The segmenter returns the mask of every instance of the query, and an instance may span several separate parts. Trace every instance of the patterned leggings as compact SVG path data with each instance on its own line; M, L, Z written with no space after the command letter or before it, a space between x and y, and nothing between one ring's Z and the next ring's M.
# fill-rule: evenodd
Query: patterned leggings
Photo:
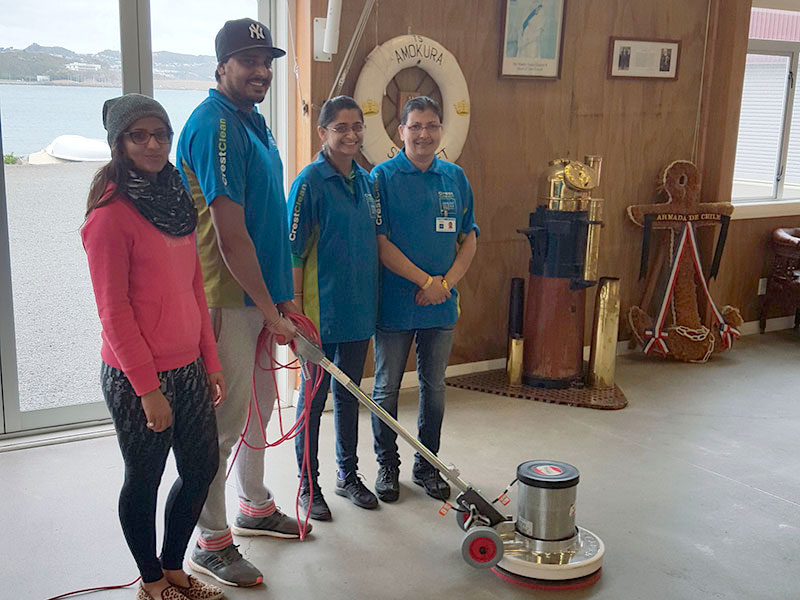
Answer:
M162 569L174 570L181 569L186 548L206 498L209 486L218 469L218 451L216 421L207 374L201 358L181 368L158 373L162 391L173 409L173 425L165 431L156 433L146 427L147 420L138 397L123 372L102 362L101 383L104 396L112 417L125 466L125 479L119 496L119 515L124 535L144 582L155 582L163 576ZM170 448L174 451L179 476L171 488L166 503L164 536L160 561L156 554L155 524L157 493Z

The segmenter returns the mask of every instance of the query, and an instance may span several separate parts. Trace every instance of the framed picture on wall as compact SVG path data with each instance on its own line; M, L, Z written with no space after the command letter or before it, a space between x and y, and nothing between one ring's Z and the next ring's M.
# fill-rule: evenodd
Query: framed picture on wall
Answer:
M560 74L561 57L563 45L563 31L566 0L505 0L505 12L501 68L501 76L543 78L558 78Z
M614 78L640 78L677 79L678 73L680 40L648 40L611 37L609 48L608 76Z

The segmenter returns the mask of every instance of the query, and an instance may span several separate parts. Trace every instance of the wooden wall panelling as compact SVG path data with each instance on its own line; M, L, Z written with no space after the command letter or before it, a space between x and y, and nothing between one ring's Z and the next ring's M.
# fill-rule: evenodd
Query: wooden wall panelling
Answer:
M745 321L755 321L759 318L760 302L757 292L759 278L767 277L771 260L769 242L773 229L780 227L800 227L800 216L782 218L737 220L731 223L728 240L724 253L719 277L712 291L719 306L728 304L739 308ZM767 315L771 318L793 314L794 311L776 307Z
M708 46L705 59L705 75L699 119L700 123L696 163L701 171L703 190L706 201L730 201L731 194L745 64L747 51L751 0L710 0L711 4Z
M560 80L511 79L498 76L504 3L481 0L406 0L397 3L382 0L372 14L342 92L351 95L366 55L379 43L410 32L430 37L447 47L457 58L470 89L472 114L468 139L458 163L465 169L476 195L476 216L482 231L475 263L459 287L464 304L451 359L452 364L497 358L505 355L508 294L511 276L527 276L529 253L527 242L515 229L524 228L542 190L541 175L550 160L561 155L582 159L584 154L594 153L604 155L603 179L597 195L606 199L606 213L601 245L601 274L622 277L622 307L625 312L642 291L637 283L641 230L627 221L625 206L654 200L658 171L671 160L692 157L699 106L708 6L705 0L573 0L568 3ZM678 81L628 81L606 78L607 50L610 36L681 39L681 61ZM298 169L311 161L319 146L314 128L319 108L326 98L364 4L352 1L343 5L339 52L331 63L312 63L309 50L301 69L309 79L312 110L298 136L307 136L308 144L298 148ZM740 0L733 0L738 6L729 14L718 9L714 17L722 20L717 39L735 40L748 29ZM309 20L325 16L327 0L298 0ZM716 132L715 143L735 144L735 133ZM723 280L735 290L724 290L723 297L735 296L740 284ZM719 168L733 169L729 153L723 155ZM735 69L729 65L728 88L735 87ZM591 315L594 293L588 293L587 320ZM726 252L722 276L734 252ZM709 109L722 99L710 98ZM740 252L744 260L749 255L746 248ZM754 230L748 239L761 235ZM731 235L729 249L736 243Z
M312 153L312 140L317 137L315 131L311 127L312 118L310 109L311 95L316 85L312 83L313 70L313 18L309 2L298 0L296 4L296 54L299 71L300 89L296 96L295 116L296 122L296 146L295 150L296 172L290 174L292 180L307 164ZM293 66L290 66L290 78L295 79L291 73Z

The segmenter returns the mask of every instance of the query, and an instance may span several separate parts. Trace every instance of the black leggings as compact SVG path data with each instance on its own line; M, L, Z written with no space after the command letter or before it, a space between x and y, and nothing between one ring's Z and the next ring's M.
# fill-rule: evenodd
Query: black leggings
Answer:
M113 420L125 466L125 479L119 496L119 517L126 540L144 582L151 583L163 577L162 569L175 570L181 569L186 548L207 496L209 486L218 469L218 449L216 421L207 374L201 358L189 365L173 370L158 373L162 392L172 407L173 425L165 431L156 433L146 427L147 420L138 397L123 372L104 363L101 368L101 383L104 396ZM160 561L156 554L156 539L155 520L157 493L169 451L172 446L179 476L171 488L166 503L164 536Z

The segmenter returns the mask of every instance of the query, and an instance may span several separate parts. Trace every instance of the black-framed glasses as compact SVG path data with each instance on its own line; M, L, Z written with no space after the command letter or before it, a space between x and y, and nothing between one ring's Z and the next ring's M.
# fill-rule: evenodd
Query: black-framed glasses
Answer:
M151 132L144 130L136 130L123 132L130 137L132 142L138 145L145 145L149 143L151 137L155 138L158 144L166 144L171 143L173 136L173 132L165 129L161 129Z
M366 126L362 123L355 123L351 125L347 124L340 124L333 127L324 127L324 129L340 134L346 134L351 132L358 133L362 133Z
M405 128L414 133L420 133L423 129L432 133L437 131L442 128L442 124L436 123L429 123L424 125L417 123L410 125L404 125Z

